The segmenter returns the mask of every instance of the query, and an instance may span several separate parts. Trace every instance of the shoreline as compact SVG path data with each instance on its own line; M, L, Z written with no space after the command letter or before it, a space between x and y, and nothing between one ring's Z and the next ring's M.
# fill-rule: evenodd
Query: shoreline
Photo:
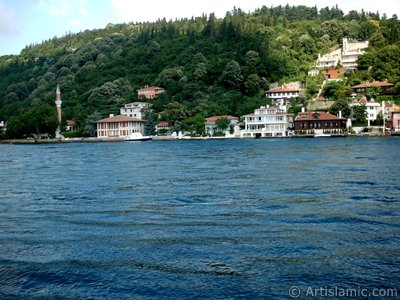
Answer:
M0 140L0 144L24 144L28 145L43 144L66 143L86 143L119 142L125 142L124 138L92 138L81 138L59 139L12 139ZM166 136L155 136L152 141L170 141L211 140L233 140L231 139L240 140L254 140L261 139L259 140L276 139L286 139L311 138L315 138L314 135L303 135L301 136L275 137L251 138L229 137L185 137L180 139L172 137ZM337 135L339 136L324 137L324 139L328 138L347 137L388 137L384 135Z

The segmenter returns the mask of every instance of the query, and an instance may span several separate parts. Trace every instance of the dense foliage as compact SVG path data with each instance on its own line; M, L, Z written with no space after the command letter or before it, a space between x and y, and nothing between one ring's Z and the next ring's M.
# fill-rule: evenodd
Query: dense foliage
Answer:
M346 15L337 7L320 9L303 6L282 6L271 8L265 6L249 14L235 8L222 19L218 19L212 14L195 18L170 21L164 19L151 23L109 25L104 29L83 32L49 40L41 44L27 46L19 56L0 56L0 120L6 120L14 130L13 135L19 136L39 129L31 127L18 131L17 121L23 121L26 112L45 111L48 105L54 106L55 88L58 83L62 91L63 119L75 119L79 129L91 135L93 121L110 113L118 113L118 108L124 103L135 101L137 89L146 85L160 85L167 91L152 102L155 112L166 111L168 120L194 131L201 131L204 118L213 115L243 115L268 102L264 92L272 81L284 82L299 80L306 85L307 91L299 101L304 101L316 95L320 85L320 80L307 78L307 73L314 63L318 53L326 53L340 44L343 37L361 40L371 40L368 52L359 59L360 69L349 77L346 86L366 80L387 78L396 85L394 90L400 91L400 23L396 15L390 18L373 13L351 11ZM345 94L330 86L326 93L337 99Z

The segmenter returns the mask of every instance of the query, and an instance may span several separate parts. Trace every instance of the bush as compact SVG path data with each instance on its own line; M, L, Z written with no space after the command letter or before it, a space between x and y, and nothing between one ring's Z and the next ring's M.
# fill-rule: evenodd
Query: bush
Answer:
M81 137L81 132L79 131L64 131L66 132L62 132L62 135L66 138L72 138Z

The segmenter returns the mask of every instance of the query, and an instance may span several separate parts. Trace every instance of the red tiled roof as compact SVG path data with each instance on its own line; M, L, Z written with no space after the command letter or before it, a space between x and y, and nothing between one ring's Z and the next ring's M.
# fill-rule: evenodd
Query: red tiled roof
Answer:
M116 115L118 116L114 116L110 117L97 121L97 123L107 123L124 122L144 122L146 121L135 118L125 116L121 115Z
M295 120L296 121L302 121L323 120L345 120L344 118L340 118L334 115L324 112L299 112Z
M357 85L352 87L353 89L362 88L379 87L390 87L395 85L386 81L381 82L379 81L373 81L375 82L370 82Z
M299 92L299 89L294 89L286 87L276 87L278 88L274 88L267 91L267 93L274 93L291 92Z
M345 69L343 68L339 68L341 69L334 69L324 70L323 72L324 76L329 75L330 79L335 79L337 78L339 74L343 73Z
M238 119L238 118L233 116L227 115L223 116L213 116L209 118L206 118L206 124L215 124L216 121L221 118L226 118L230 120L234 119Z
M74 126L75 125L75 121L73 120L66 120L67 126Z
M146 87L136 90L139 91L149 91L160 90L164 90L163 88L155 86L150 86L152 87Z
M161 121L163 122L159 122L156 126L168 126L169 124L169 122L165 121Z

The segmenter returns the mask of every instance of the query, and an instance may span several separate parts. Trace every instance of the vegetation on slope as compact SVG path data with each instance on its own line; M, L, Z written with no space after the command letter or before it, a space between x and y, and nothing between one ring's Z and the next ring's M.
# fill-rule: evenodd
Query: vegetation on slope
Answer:
M137 100L136 90L146 85L159 85L167 90L152 103L155 112L166 111L166 118L190 130L201 131L204 118L213 115L243 115L268 102L264 92L272 81L282 83L300 79L307 87L307 94L299 100L304 103L318 87L314 79L307 78L307 72L312 66L319 53L326 53L341 43L343 37L359 40L369 40L371 45L366 54L359 58L360 68L351 75L347 85L373 79L379 80L386 79L395 84L394 92L399 94L400 60L400 22L395 15L391 18L374 13L350 11L346 16L338 7L324 8L318 11L316 7L296 6L280 6L273 8L263 7L249 14L235 8L222 19L218 19L212 14L195 18L170 21L164 19L151 23L109 25L104 29L83 32L52 39L41 44L27 46L19 56L0 56L0 120L6 120L13 129L11 136L15 137L34 132L39 128L48 128L43 124L34 128L24 121L27 115L37 112L45 113L48 105L54 106L55 88L58 83L62 91L63 119L74 119L81 130L96 116L106 116L110 113L118 113L118 108L125 103Z

